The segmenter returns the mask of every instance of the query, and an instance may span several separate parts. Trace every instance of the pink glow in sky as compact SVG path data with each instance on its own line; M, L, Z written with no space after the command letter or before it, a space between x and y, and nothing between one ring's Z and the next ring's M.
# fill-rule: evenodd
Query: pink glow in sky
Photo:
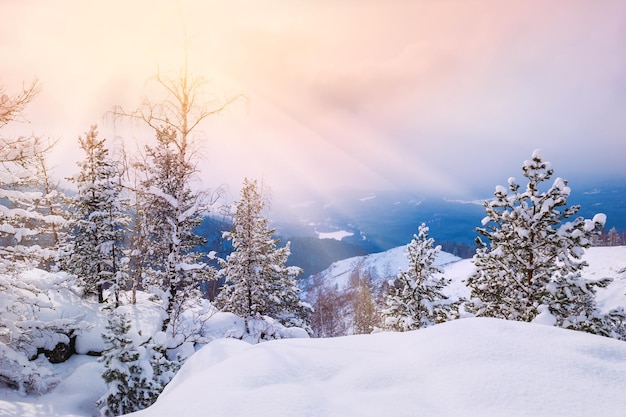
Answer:
M520 170L521 162L541 147L561 177L626 176L626 1L530 0L362 1L217 1L167 0L145 1L10 0L0 3L0 83L10 93L37 76L44 89L27 111L30 124L13 127L60 139L57 155L60 175L71 175L78 154L76 138L97 122L103 135L132 147L140 132L121 129L102 116L116 104L131 108L151 89L149 79L159 70L163 73L174 71L183 63L186 32L190 71L211 80L216 94L244 93L249 100L231 106L226 113L203 125L199 135L205 143L202 179L211 187L225 182L237 190L244 176L261 178L277 191L303 188L321 191L342 186L442 191L450 196L468 195L477 188L489 190Z

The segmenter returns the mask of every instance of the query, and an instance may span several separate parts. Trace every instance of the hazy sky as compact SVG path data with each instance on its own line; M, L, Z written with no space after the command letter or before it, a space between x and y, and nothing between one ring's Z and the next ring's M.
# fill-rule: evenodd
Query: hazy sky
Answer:
M340 186L395 189L438 190L451 197L471 196L505 182L509 176L521 177L521 163L540 147L559 175L574 180L626 174L626 1L526 0L388 0L254 1L152 0L148 1L4 0L0 4L0 82L10 94L37 76L44 90L27 110L30 124L13 127L61 139L55 156L61 176L72 173L78 156L77 137L96 122L105 137L123 141L129 149L146 133L116 125L102 116L116 104L132 109L151 88L150 79L158 70L167 75L183 64L186 32L190 71L211 81L211 90L219 96L243 93L248 97L202 126L198 136L204 143L203 179L211 186L228 182L236 194L244 176L263 178L277 193L292 188L326 190Z

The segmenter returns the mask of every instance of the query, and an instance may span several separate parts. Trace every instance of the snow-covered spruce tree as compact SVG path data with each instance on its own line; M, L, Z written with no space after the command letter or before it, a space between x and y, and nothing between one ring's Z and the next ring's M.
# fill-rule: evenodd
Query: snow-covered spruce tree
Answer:
M398 331L408 331L430 326L449 320L452 313L453 307L442 291L449 282L442 275L443 271L434 264L441 246L434 246L434 240L428 236L429 229L423 222L418 229L418 233L407 246L406 254L410 264L405 272L400 270L395 280L389 282L389 288L385 298L385 306L382 312L385 328Z
M595 287L608 286L608 279L592 282L581 278L581 270L588 264L581 260L585 248L590 246L592 237L599 233L605 222L605 216L599 213L591 220L575 216L580 206L566 206L570 191L565 180L558 178L542 191L541 186L553 176L550 162L545 161L540 151L535 150L531 160L525 161L522 168L524 177L529 181L525 189L521 189L513 177L508 180L508 189L501 186L496 187L493 199L484 203L487 216L482 221L483 227L477 229L480 235L488 240L488 244L477 238L479 247L474 258L476 270L466 281L471 291L471 298L465 305L466 310L476 315L523 321L533 321L541 313L557 326L601 333L602 320L598 315L595 302Z
M128 276L128 261L123 243L124 234L130 222L128 212L128 202L122 198L122 188L119 170L116 163L110 158L108 150L105 146L105 139L99 139L96 125L92 127L83 137L79 137L80 148L85 152L85 159L79 162L80 172L70 179L76 184L77 192L71 202L73 247L67 263L68 270L79 278L86 295L95 294L101 304L104 300L104 287L108 287L113 298L111 301L115 306L119 306L119 292Z
M606 314L589 323L590 327L587 331L605 336L610 337L624 341L626 341L626 310L622 307L618 307L611 310Z
M245 319L248 326L248 319L269 316L288 326L297 326L309 330L308 317L312 307L300 300L300 291L295 278L302 270L297 267L287 267L286 263L290 254L289 243L281 248L277 248L278 240L272 237L275 230L269 229L267 220L261 216L264 205L264 201L256 181L245 179L233 220L233 230L224 233L225 238L232 242L233 252L220 262L221 266L217 276L225 278L225 284L215 300L216 304L220 309L231 312Z
M156 145L145 146L145 153L135 165L139 178L136 193L133 240L143 246L134 248L131 263L138 274L132 273L137 279L140 274L145 283L162 299L166 315L161 327L172 335L177 333L177 319L187 302L199 296L198 285L200 280L212 278L212 271L206 263L199 262L200 256L194 249L204 240L192 231L215 202L220 194L196 191L192 185L197 175L201 140L195 134L196 127L207 118L220 112L234 99L216 100L205 93L203 79L191 77L185 65L174 80L163 79L159 73L156 78L158 86L165 94L164 99L156 104L146 99L134 112L127 112L118 106L113 112L117 116L131 119L147 126L156 133Z
M153 147L146 146L146 160L136 166L141 170L142 179L137 194L137 205L138 215L135 220L135 224L144 246L137 255L144 257L141 263L145 282L152 292L156 292L162 299L167 314L161 329L165 332L170 325L170 333L175 335L178 317L187 302L200 297L199 282L204 279L210 279L213 273L210 267L200 261L201 255L194 249L205 241L193 231L199 225L202 219L202 211L206 209L202 195L193 191L190 183L191 177L197 170L181 153L177 143L179 139L176 130L167 127L157 131L157 145Z

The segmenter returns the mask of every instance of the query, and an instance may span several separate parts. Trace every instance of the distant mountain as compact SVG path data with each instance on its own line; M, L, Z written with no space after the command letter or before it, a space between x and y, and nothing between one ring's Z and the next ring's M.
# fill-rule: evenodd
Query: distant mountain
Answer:
M603 213L607 215L606 229L609 230L614 227L619 231L626 231L626 179L614 179L578 187L571 183L572 191L568 202L570 205L577 204L581 206L578 215L588 218L592 218L597 213Z
M303 269L302 279L320 271L336 261L357 256L367 255L369 253L365 248L343 241L332 239L320 239L316 237L304 236L294 236L288 239L291 243L291 255L288 261L288 265L293 265L298 266Z
M423 197L416 194L393 192L384 192L370 193L354 191L344 191L340 196L325 200L313 200L272 215L276 229L284 236L304 236L339 240L364 249L368 253L380 252L409 242L417 231L418 226L424 221L430 228L430 235L440 244L451 242L473 247L475 234L474 229L485 214L480 201L463 202L447 200L443 198Z
M400 269L405 270L408 268L408 260L406 256L406 245L381 252L367 255L348 258L333 263L326 269L315 275L319 281L330 287L336 287L340 289L347 287L351 276L356 273L367 275L376 286L380 286L384 282L395 277ZM440 252L435 261L435 265L442 267L459 261L462 259L446 252ZM313 280L309 279L303 281L303 286L306 290Z

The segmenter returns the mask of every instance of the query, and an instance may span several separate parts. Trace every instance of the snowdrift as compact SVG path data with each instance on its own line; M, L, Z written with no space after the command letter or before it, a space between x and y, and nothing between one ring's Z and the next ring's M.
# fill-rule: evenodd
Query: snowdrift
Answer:
M153 406L132 416L202 416L342 416L528 416L622 416L626 407L626 343L588 334L535 324L485 319L463 319L408 333L384 333L328 339L285 339L254 345L232 339L216 339L192 356Z

